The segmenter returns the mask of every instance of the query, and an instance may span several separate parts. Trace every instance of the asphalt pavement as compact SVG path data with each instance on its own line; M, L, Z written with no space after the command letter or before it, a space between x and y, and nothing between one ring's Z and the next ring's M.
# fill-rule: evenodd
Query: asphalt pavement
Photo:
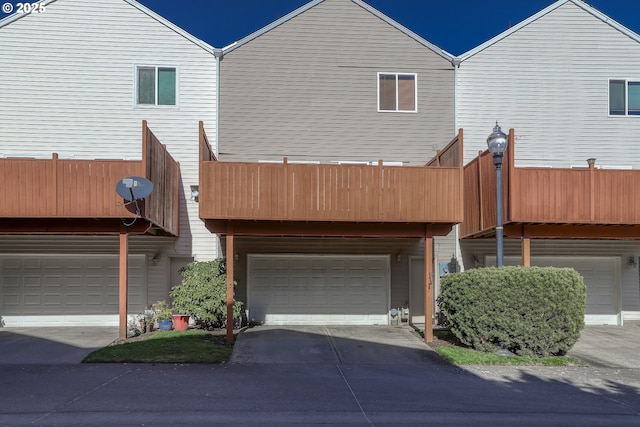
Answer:
M264 343L254 342L245 348L245 359L222 365L200 365L0 363L0 426L101 425L190 425L395 425L588 426L640 426L640 370L634 367L606 366L546 368L470 367L464 369L441 362L425 344L405 330L379 329L383 344L362 331L357 334L350 330L326 328L314 330L293 330L293 336L279 330L261 335L291 357L288 361L259 359L256 352ZM236 348L241 349L246 338L260 339L258 328L239 338ZM638 338L637 330L630 329L623 339ZM5 331L0 331L0 354L3 335Z

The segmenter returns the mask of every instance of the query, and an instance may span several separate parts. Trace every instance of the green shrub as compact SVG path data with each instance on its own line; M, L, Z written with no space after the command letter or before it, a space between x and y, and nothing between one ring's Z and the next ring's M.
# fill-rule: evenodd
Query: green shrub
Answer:
M462 343L482 351L493 351L504 348L518 355L543 357L564 354L575 344L583 327L586 301L586 289L582 278L573 268L498 267L474 269L444 277L441 283L441 293L437 300L442 314L449 323L452 331Z
M191 315L199 326L208 327L220 327L225 324L227 311L226 302L226 265L224 260L217 259L213 261L190 263L182 273L183 279L181 284L173 287L170 293L174 313ZM240 318L243 307L243 303L234 300L234 318ZM236 283L234 280L234 288Z
M156 321L168 321L172 320L172 310L165 301L161 300L155 302L151 307L152 313L151 320L155 322Z

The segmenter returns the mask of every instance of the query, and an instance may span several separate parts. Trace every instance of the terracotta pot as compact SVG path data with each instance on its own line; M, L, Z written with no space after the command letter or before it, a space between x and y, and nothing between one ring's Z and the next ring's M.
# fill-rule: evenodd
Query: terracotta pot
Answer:
M190 315L185 315L175 314L177 315L173 315L173 319L174 329L180 331L186 331L188 328L189 321Z

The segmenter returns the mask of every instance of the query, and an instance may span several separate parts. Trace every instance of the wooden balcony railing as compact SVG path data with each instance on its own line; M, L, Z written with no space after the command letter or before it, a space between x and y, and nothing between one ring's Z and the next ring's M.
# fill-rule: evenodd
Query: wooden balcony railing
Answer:
M143 121L142 161L112 160L87 160L59 159L55 152L50 159L0 158L0 178L4 184L0 187L0 218L16 220L25 219L92 219L97 220L134 218L135 210L128 208L115 190L117 182L126 176L143 176L154 182L154 189L150 197L143 203L142 217L168 234L178 235L178 204L179 167Z
M200 217L205 220L293 221L314 222L420 223L439 223L454 224L462 221L462 159L457 160L459 165L419 167L385 166L381 161L376 165L298 164L288 163L286 158L280 163L242 163L217 161L211 152L204 133L201 128L201 172L199 203ZM454 145L461 146L462 140L456 137Z
M503 172L503 206L505 231L509 224L568 225L612 226L619 225L630 226L640 225L640 198L635 196L640 184L640 170L620 170L589 168L514 167L515 150L513 129L509 135L509 145L504 157ZM461 230L461 236L478 236L492 232L496 222L496 196L495 169L491 155L486 150L464 167L465 214ZM572 230L571 235L575 237L576 233ZM590 237L588 232L584 237Z
M441 150L438 150L436 155L425 165L427 166L438 166L461 167L463 164L463 144L461 143L463 139L463 129L459 129L458 134L450 143Z

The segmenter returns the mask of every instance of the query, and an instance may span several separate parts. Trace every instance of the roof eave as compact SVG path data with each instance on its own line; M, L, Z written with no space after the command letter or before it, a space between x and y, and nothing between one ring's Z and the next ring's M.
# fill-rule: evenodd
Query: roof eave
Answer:
M569 0L586 11L590 13L601 20L605 23L611 26L634 40L640 43L640 35L631 30L618 22L612 18L596 9L588 4L582 1L578 0Z
M640 43L640 35L639 35L593 7L581 0L558 0L558 1L505 31L501 33L482 44L458 56L456 59L462 62L505 38L524 27L553 11L566 3L570 2L581 8L592 15L606 23L636 41Z
M27 13L18 13L16 12L2 19L0 19L0 28L1 28L24 17L31 14ZM56 1L57 0L41 0L36 3L43 6L46 6Z
M199 39L161 16L135 0L122 0L124 1L167 27L188 40L198 46L210 53L213 53L214 47ZM21 14L15 13L0 20L0 28L1 28L26 16L30 14L22 13ZM56 1L57 0L41 0L36 3L46 6Z
M351 1L405 34L431 50L445 59L451 62L455 56L433 44L400 24L362 0L353 0ZM251 41L286 22L308 10L323 2L325 0L313 0L298 8L283 17L237 41L230 44L222 49L224 54L228 53Z
M352 0L352 2L358 5L403 33L428 48L448 61L452 61L455 56L435 45L399 23L364 1L362 0Z
M457 59L462 62L498 42L549 13L571 0L559 0L526 19L499 34L478 46L458 56Z
M325 0L314 0L309 2L278 19L241 39L222 48L223 54L226 54L268 32L302 13L323 2Z
M122 0L124 1L157 21L188 40L194 44L200 47L209 53L213 54L214 50L214 47L192 35L186 31L150 9L134 0Z

